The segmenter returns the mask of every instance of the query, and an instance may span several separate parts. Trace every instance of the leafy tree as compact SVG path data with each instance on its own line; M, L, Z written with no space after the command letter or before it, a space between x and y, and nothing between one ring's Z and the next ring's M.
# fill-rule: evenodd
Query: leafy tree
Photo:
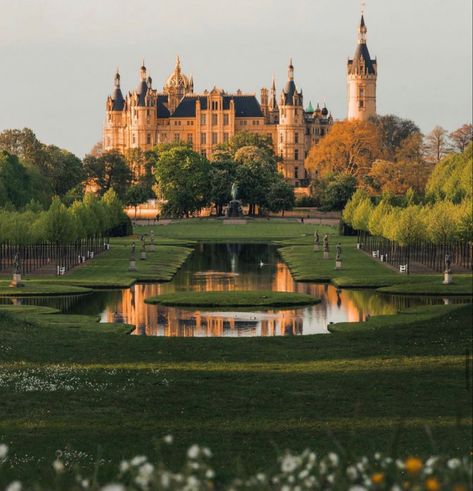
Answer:
M287 182L286 182L282 176L278 175L274 180L269 189L267 197L267 205L270 211L277 212L282 211L283 216L285 210L289 210L293 208L295 203L294 187Z
M369 119L379 130L381 138L381 149L386 160L394 160L397 153L401 147L407 143L406 140L411 138L418 139L421 135L419 127L412 121L408 119L404 119L394 115L378 115Z
M44 172L49 181L53 193L59 196L64 196L68 191L77 186L82 182L85 176L83 171L82 162L80 159L70 152L52 145L43 146L44 160L42 166Z
M58 197L54 197L48 211L43 214L41 226L44 227L44 235L47 241L58 244L72 242L77 238L77 234L75 226L75 222L72 215Z
M360 204L368 198L367 194L363 189L358 189L352 196L343 210L342 217L345 222L353 227L354 227L353 221L353 217L356 210Z
M370 215L368 222L368 228L371 235L376 236L383 236L384 232L385 222L385 218L388 214L392 212L393 208L391 204L386 200L381 200L379 204L375 207Z
M438 201L426 211L424 218L427 225L427 232L429 240L435 244L443 243L456 238L459 223L459 215L457 212L457 208L451 201Z
M215 159L220 160L228 160L234 158L239 149L246 147L256 147L264 151L270 155L274 155L273 143L270 136L247 132L243 131L244 132L238 132L233 135L227 143L216 145L214 151Z
M4 151L0 151L0 206L5 206L5 204L10 203L17 208L22 207L27 204L31 197L31 180L26 169L19 161L17 155L12 155Z
M176 217L187 216L209 204L210 188L209 174L210 170L210 163L206 158L185 146L174 146L169 149L160 153L158 159L155 171L157 196L165 202L163 209L165 213Z
M352 221L351 222L354 229L358 230L369 231L369 220L374 208L370 198L366 197L361 200L356 208L353 213Z
M448 134L446 130L440 126L436 126L425 138L424 151L426 160L430 162L437 163L446 155L447 155L449 146L448 139Z
M234 161L230 160L225 160L221 161L212 161L210 168L210 200L215 206L217 216L221 216L223 213L223 208L231 199L231 189L232 185L235 181L236 175L236 168L238 164Z
M321 206L323 209L332 210L342 210L356 190L356 180L353 176L341 174L333 177L328 183L322 195Z
M399 244L404 246L413 244L415 242L424 238L426 234L426 228L424 222L418 218L422 213L421 207L414 205L407 207L400 211L396 229L396 240Z
M380 130L372 123L364 121L346 121L335 123L328 134L310 149L305 165L315 176L322 178L331 174L345 174L354 176L359 180L368 172L373 162L382 155Z
M267 193L277 174L277 166L276 159L264 149L253 146L247 146L239 149L235 155L235 160L238 164L236 171L236 179L238 184L240 197L243 201L249 205L249 214L252 215L256 214L256 207L262 208L267 206Z
M115 190L120 199L124 199L128 188L130 184L132 176L131 172L123 156L117 151L103 153L100 157L94 157L88 154L84 159L84 170L88 180L91 185L96 187L100 195L105 194L111 187Z
M453 148L457 151L461 153L465 150L469 143L473 141L473 124L464 124L463 126L454 131L449 134L450 139L453 144Z
M0 133L0 150L4 150L9 153L17 156L21 160L26 163L34 165L41 168L44 159L42 143L38 140L32 130L28 128L20 129L8 129Z
M408 136L403 140L400 143L395 152L394 159L395 162L423 162L423 135L419 132L415 132Z
M137 184L132 186L127 190L125 198L125 204L135 207L135 219L137 215L137 207L141 204L147 201L149 194L148 190L141 184Z

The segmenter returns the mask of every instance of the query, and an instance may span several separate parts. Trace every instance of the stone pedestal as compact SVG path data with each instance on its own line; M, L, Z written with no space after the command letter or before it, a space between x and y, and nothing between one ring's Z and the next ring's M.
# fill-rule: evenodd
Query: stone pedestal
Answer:
M21 274L17 273L14 273L12 279L12 280L9 285L9 287L14 288L23 287L24 285L21 281Z
M361 249L361 244L359 243L356 244L356 249L359 250Z
M329 252L325 251L324 252L324 256L323 254L324 259L329 259Z
M313 251L318 252L320 249L320 245L318 244L314 244L313 249Z
M141 251L140 256L140 260L146 260L146 251Z
M340 260L336 260L336 264L335 269L342 269L342 261Z
M453 276L451 272L452 271L445 271L444 274L444 279L443 284L447 285L452 283L453 281Z
M150 251L155 252L156 250L156 245L154 244L150 244L148 247Z
M240 217L244 214L242 212L241 201L239 200L234 199L229 202L229 204L227 210L227 217Z
M128 271L135 272L133 271L137 271L136 264L136 263L135 259L131 259L129 263L129 266Z

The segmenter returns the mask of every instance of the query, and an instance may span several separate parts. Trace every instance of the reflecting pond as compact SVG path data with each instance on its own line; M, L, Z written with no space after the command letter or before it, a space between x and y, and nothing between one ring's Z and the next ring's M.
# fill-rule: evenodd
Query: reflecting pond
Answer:
M98 291L91 295L50 298L23 299L24 303L53 306L67 313L99 315L102 322L121 322L136 326L133 334L153 336L254 336L303 335L327 332L328 323L365 321L369 315L393 314L401 308L427 304L443 303L449 300L436 297L414 297L383 295L370 290L340 290L329 284L298 282L294 280L287 266L280 257L275 246L264 244L210 244L200 243L171 282L136 284L129 289L110 291ZM266 290L308 293L321 299L321 303L296 309L275 309L234 311L200 310L149 305L144 303L145 298L163 293L186 290L202 291Z

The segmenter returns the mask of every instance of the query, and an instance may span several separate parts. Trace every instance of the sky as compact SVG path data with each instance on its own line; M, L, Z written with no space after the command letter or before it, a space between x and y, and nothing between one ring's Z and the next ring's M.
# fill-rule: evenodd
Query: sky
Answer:
M123 92L131 90L138 84L139 67L144 58L155 88L161 88L174 67L176 55L180 55L183 72L193 75L196 93L218 86L228 92L239 90L258 94L263 86L268 87L274 74L279 92L287 78L288 59L293 58L296 85L303 90L305 105L325 102L336 120L346 118L346 60L354 53L361 6L358 0L0 0L0 129L30 127L41 141L65 148L82 157L101 139L106 98L112 89L115 70L120 67ZM366 0L365 15L368 31L368 46L372 56L378 58L378 114L393 114L414 120L425 133L438 124L450 131L472 120L472 0Z

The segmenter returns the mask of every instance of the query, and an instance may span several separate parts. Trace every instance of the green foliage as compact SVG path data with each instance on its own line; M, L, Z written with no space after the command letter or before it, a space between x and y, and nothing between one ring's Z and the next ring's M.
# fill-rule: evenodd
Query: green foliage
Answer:
M342 215L344 222L352 226L353 228L353 215L355 211L361 202L368 198L368 196L364 190L358 189L352 196L345 207Z
M278 212L292 209L295 204L294 187L281 178L276 178L271 185L267 197L267 203L269 210L274 212Z
M40 220L41 226L44 230L44 236L47 241L53 243L64 243L73 242L77 237L77 231L73 214L68 210L58 197L54 197L50 207L46 213L42 214Z
M222 215L224 206L231 200L231 187L236 178L236 168L238 164L232 160L212 160L210 170L210 201L214 204L218 216Z
M20 208L26 205L31 198L31 180L26 168L20 163L16 155L12 155L4 151L0 151L0 206L4 206L8 203L12 204L15 208Z
M159 155L155 171L158 197L165 202L163 209L164 214L176 217L188 216L209 204L210 192L210 163L206 158L185 146L174 146L167 150L163 151Z

